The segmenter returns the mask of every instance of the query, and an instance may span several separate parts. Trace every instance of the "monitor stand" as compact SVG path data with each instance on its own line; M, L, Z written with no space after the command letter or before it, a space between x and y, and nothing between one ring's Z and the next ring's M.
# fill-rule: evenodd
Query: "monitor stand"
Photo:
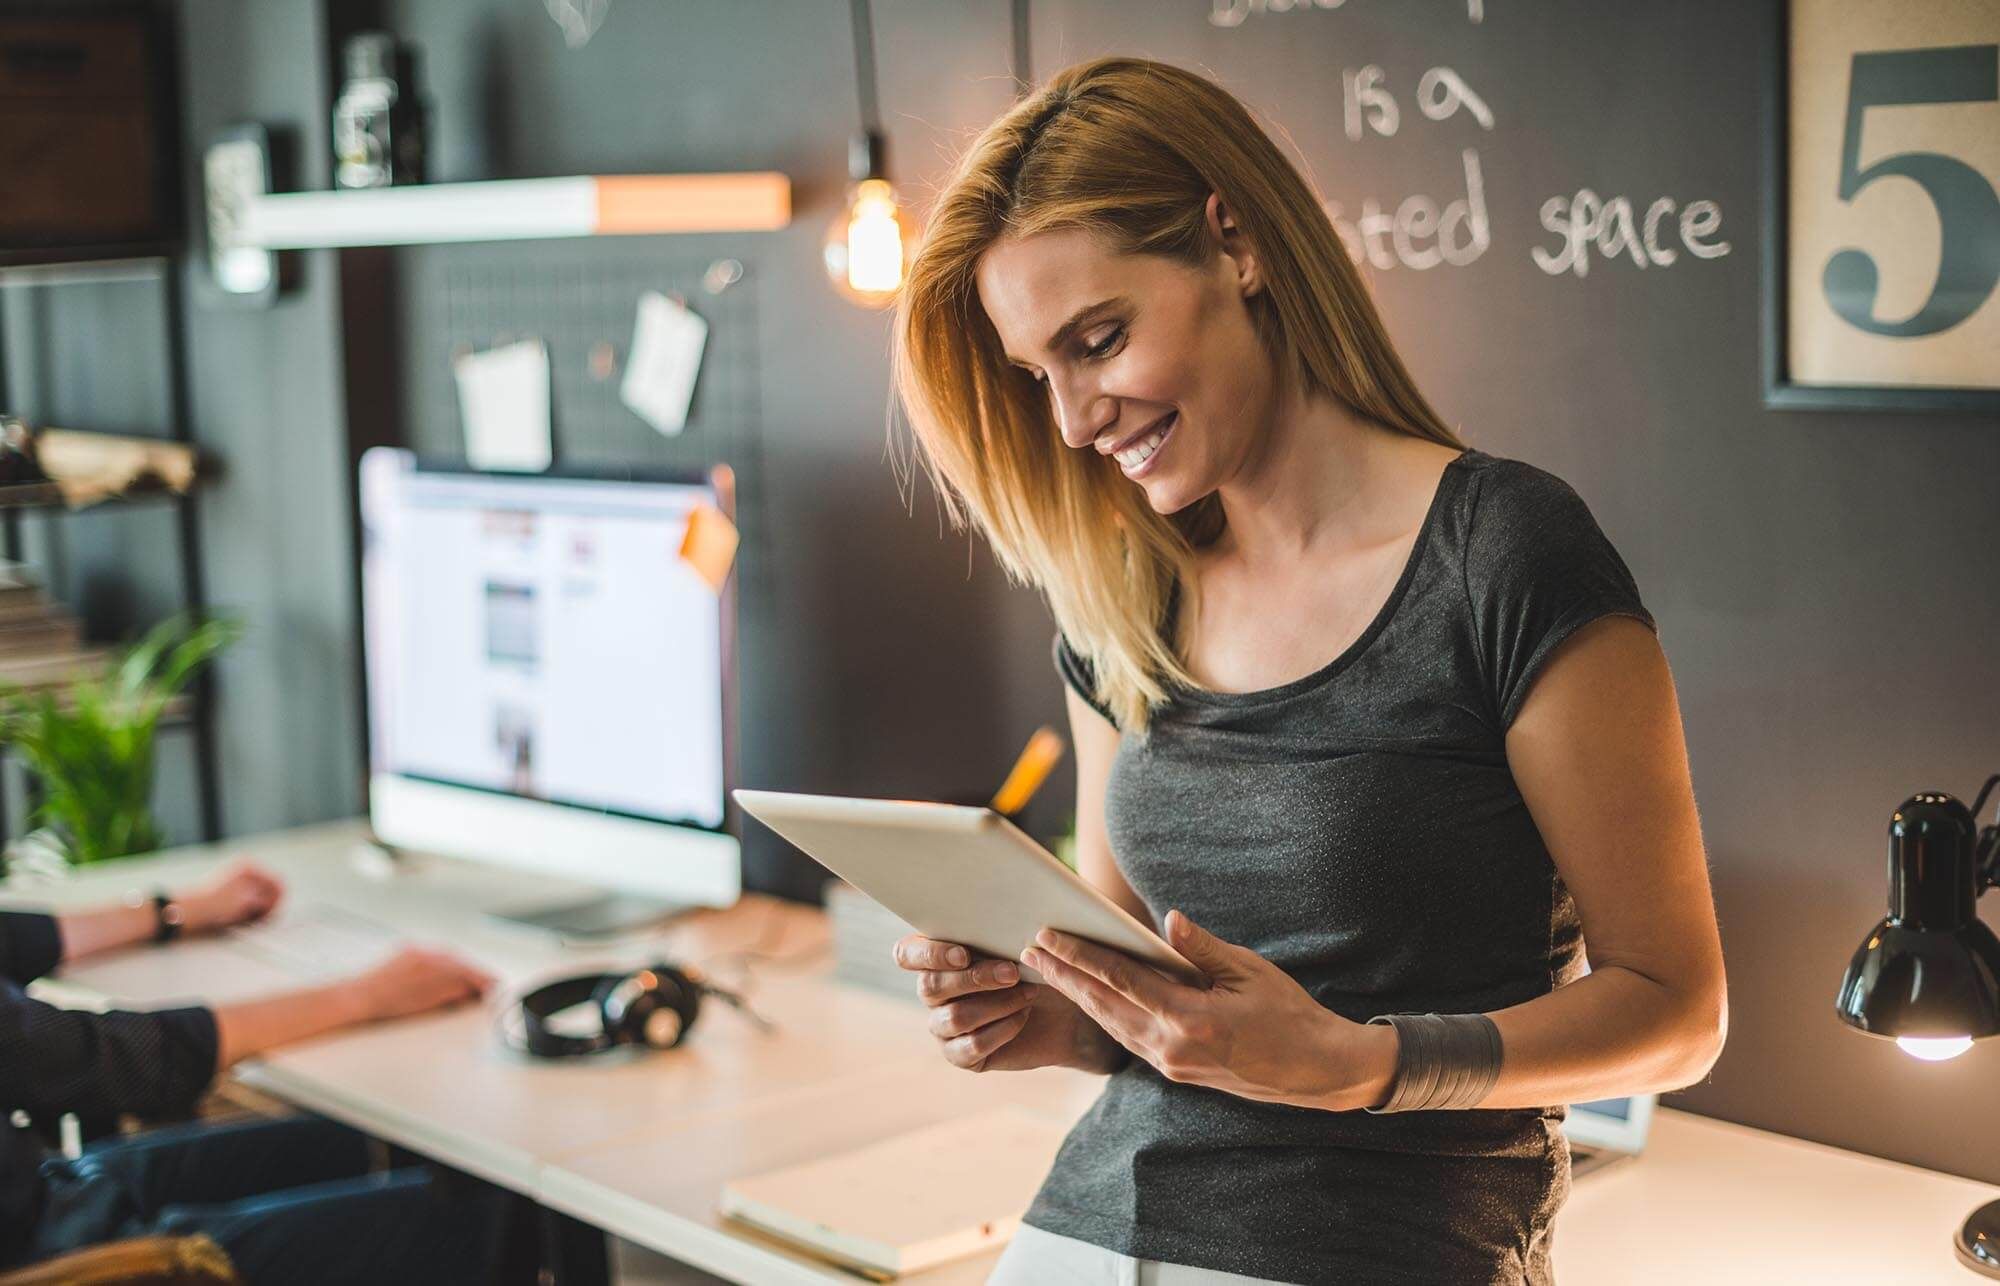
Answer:
M498 918L545 930L567 939L609 939L661 926L683 914L699 908L691 904L617 893L611 893L581 902L554 907L514 912L495 912Z

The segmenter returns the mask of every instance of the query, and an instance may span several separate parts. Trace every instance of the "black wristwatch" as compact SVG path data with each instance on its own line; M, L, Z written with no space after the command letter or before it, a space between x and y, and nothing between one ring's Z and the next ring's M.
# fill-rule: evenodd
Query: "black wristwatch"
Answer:
M163 892L157 892L151 897L157 919L153 939L155 943L169 943L180 935L184 922L184 912L182 907Z

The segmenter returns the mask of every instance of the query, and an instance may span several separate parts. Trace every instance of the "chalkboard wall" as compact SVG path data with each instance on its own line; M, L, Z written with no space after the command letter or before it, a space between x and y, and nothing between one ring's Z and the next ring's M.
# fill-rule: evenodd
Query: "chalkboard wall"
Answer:
M1838 1025L1831 1000L1847 955L1884 908L1884 829L1893 806L1918 788L1968 795L1999 765L2000 429L1991 416L1766 411L1759 355L1763 134L1778 67L1776 6L1730 0L1606 4L1598 0L1360 0L1282 5L1273 0L1036 0L1030 49L1036 71L1115 51L1207 68L1286 135L1357 247L1392 331L1424 389L1470 443L1547 467L1577 486L1633 569L1676 675L1730 969L1731 1041L1710 1079L1671 1100L1697 1111L2000 1182L2000 1047L1929 1066ZM650 170L783 169L796 183L796 222L780 234L568 247L565 256L741 257L754 295L767 592L745 607L745 775L758 785L897 794L965 792L994 781L1032 728L1062 716L1045 614L1031 595L1006 587L983 548L942 534L931 495L901 496L884 457L887 321L836 300L818 268L819 239L838 205L855 109L847 6L839 0L610 1L597 35L573 50L537 2L420 0L374 5L182 0L191 133L245 118L295 126L321 166L331 33L377 18L424 43L438 120L437 165L448 179ZM374 326L395 334L425 314L425 251L367 260L310 255L303 289L270 314L246 317L194 298L197 432L228 454L233 471L204 522L216 597L241 602L265 633L224 674L225 809L236 831L348 814L358 806L348 455L355 440L449 441L410 357L358 392L348 377ZM896 176L919 202L965 137L1008 103L1010 8L999 0L876 0L881 95ZM1580 204L1634 230L1578 251L1562 231ZM760 839L752 880L801 893L812 881ZM100 325L103 303L43 319L50 338ZM1066 783L1039 804L1047 823L1066 805Z

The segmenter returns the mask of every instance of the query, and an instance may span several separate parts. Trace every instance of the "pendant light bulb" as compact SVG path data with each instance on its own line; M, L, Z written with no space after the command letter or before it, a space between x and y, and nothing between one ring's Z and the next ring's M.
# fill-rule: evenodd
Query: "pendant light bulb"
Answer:
M890 306L903 281L911 247L910 229L891 185L883 175L881 136L865 133L856 137L851 153L850 173L854 176L845 206L832 222L824 246L825 267L837 290L851 301L871 308Z
M1969 1036L1957 1037L1931 1038L1899 1037L1895 1043L1906 1053L1921 1060L1936 1062L1947 1061L1963 1054L1972 1047L1973 1041Z

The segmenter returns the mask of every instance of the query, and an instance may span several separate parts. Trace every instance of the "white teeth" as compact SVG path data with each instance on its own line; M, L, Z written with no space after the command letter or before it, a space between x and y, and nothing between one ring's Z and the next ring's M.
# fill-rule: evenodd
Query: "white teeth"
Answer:
M1167 430L1171 427L1171 423L1153 432L1136 444L1115 453L1114 457L1124 468L1128 469L1136 467L1150 457L1158 448Z

